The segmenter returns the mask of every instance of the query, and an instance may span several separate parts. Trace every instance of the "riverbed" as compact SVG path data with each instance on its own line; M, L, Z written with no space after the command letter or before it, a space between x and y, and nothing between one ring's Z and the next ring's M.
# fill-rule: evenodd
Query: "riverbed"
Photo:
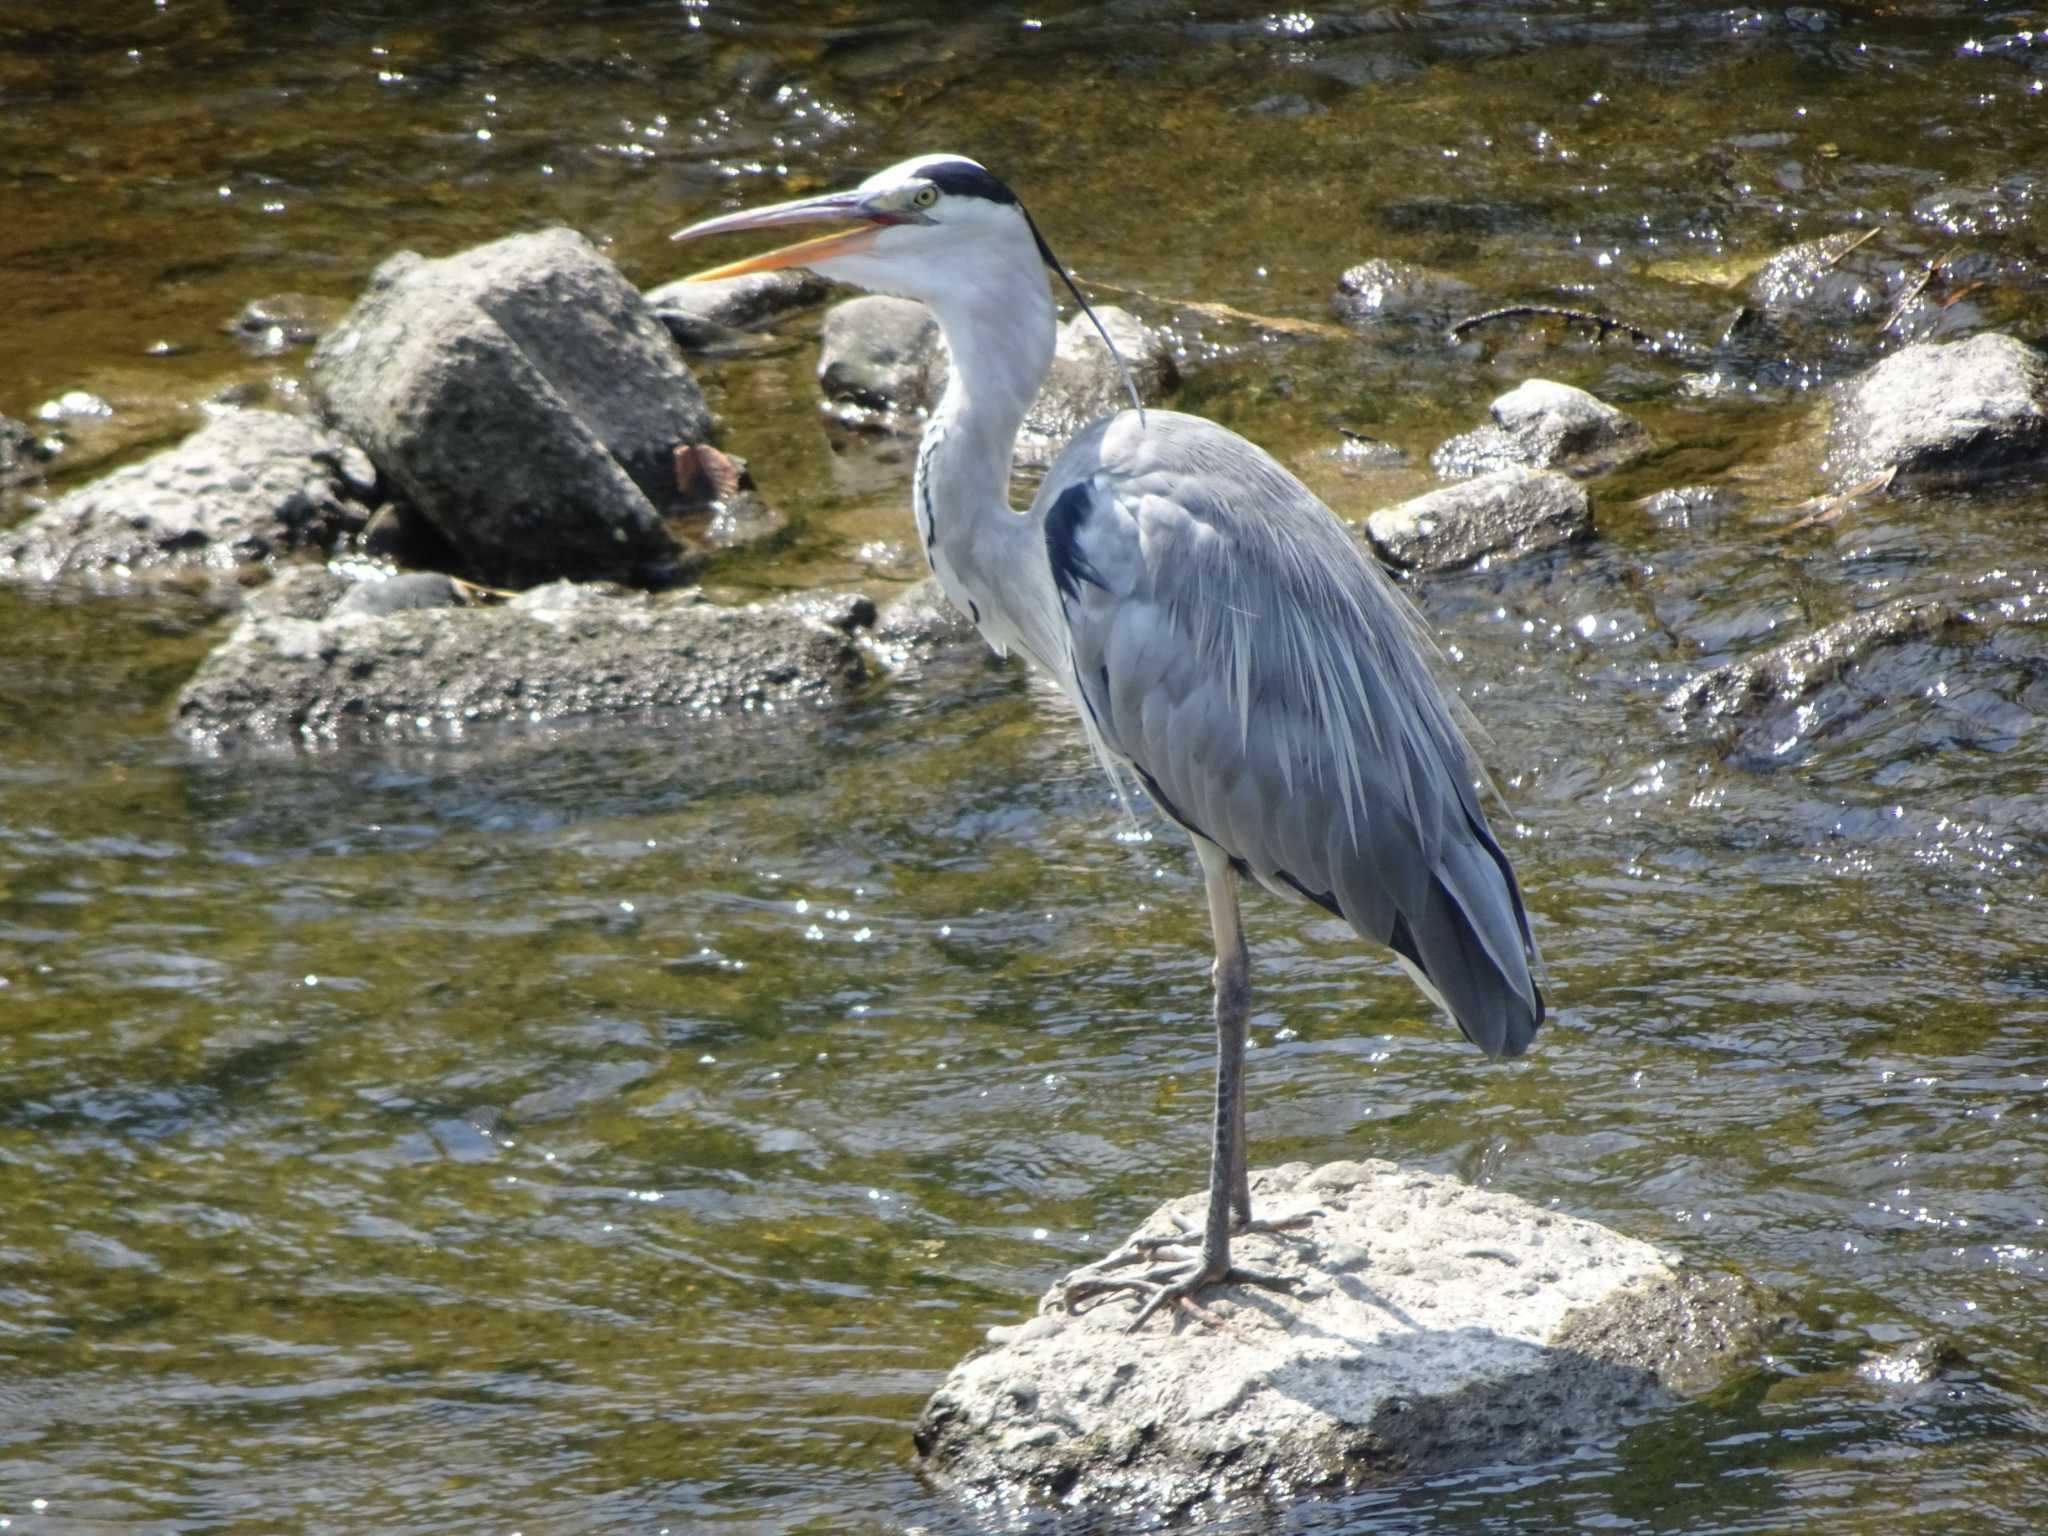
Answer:
M1350 519L1429 486L1428 452L1529 376L1580 384L1641 419L1659 451L1593 483L1599 539L1583 549L1410 583L1485 737L1556 1010L1526 1061L1489 1065L1434 1016L1393 964L1314 909L1254 896L1253 1163L1381 1156L1495 1185L1780 1287L1791 1313L1777 1348L1714 1395L1558 1465L1495 1469L1227 1524L1242 1532L1556 1529L1873 1532L2031 1530L2047 1503L2048 637L2039 484L1827 503L1813 426L1827 385L1901 343L1890 308L1931 267L1925 335L2042 334L2048 42L2040 15L1953 5L1752 10L1660 4L1390 5L1324 13L1189 5L339 4L162 1L1 23L0 410L63 443L44 476L0 493L0 524L234 404L302 404L306 351L226 330L248 301L293 292L340 313L380 260L567 222L648 287L695 264L665 234L712 212L839 185L912 152L950 148L996 168L1088 291L1169 331L1185 378L1174 399L1264 443ZM963 643L842 703L713 717L215 753L177 738L170 704L223 623L199 598L0 589L0 1519L25 1532L966 1532L984 1527L916 1479L908 1428L950 1363L1206 1170L1211 1047L1200 870L1170 826L1116 802L1056 694ZM830 584L890 595L918 574L903 446L830 430L817 409L815 316L699 376L788 533L709 568L721 598ZM1890 648L1761 737L1680 726L1662 699L1696 670L1899 596L1947 600L1982 621ZM1378 255L1468 283L1470 312L1525 301L1617 315L1650 340L1547 319L1493 322L1450 345L1438 324L1340 323L1338 275ZM1842 264L1870 288L1845 316L1779 330L1738 321L1751 273L1792 242L1875 230ZM1379 468L1348 433L1394 445L1407 466Z

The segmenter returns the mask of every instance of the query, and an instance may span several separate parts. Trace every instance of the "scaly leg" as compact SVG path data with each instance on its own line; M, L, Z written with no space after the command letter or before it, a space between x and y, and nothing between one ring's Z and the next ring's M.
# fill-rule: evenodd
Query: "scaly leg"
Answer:
M1243 1283L1285 1288L1286 1279L1237 1268L1230 1263L1232 1216L1249 1225L1249 1197L1243 1121L1244 1058L1250 1008L1249 961L1239 914L1236 875L1222 849L1198 837L1195 846L1203 864L1216 950L1213 978L1218 1057L1212 1162L1206 1217L1197 1256L1127 1277L1102 1272L1128 1262L1144 1248L1135 1244L1071 1275L1062 1292L1067 1307L1093 1296L1134 1290L1145 1299L1129 1328L1134 1332L1160 1307L1220 1283Z

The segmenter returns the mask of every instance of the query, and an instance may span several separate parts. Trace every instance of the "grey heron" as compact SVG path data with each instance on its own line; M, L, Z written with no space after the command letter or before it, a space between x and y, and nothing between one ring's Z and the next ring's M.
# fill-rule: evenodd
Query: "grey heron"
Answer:
M1128 774L1192 840L1204 878L1215 950L1212 979L1218 1055L1211 1174L1198 1252L1176 1260L1144 1256L1175 1244L1131 1245L1069 1277L1068 1304L1108 1291L1138 1294L1135 1330L1159 1307L1220 1283L1276 1283L1231 1263L1231 1235L1252 1228L1242 1092L1251 989L1238 892L1240 877L1337 914L1362 936L1390 948L1417 983L1488 1056L1519 1056L1543 1019L1544 1001L1530 969L1536 952L1516 877L1477 799L1477 763L1427 665L1420 618L1330 510L1266 452L1211 420L1141 406L1096 420L1073 437L1022 514L1008 496L1013 443L1053 359L1056 315L1046 269L1068 278L1014 193L976 161L944 153L910 158L846 190L710 218L675 233L678 240L824 221L851 227L694 275L701 281L787 267L927 304L952 354L950 380L924 431L912 483L913 517L942 588L1000 654L1018 650L1058 680L1112 779Z

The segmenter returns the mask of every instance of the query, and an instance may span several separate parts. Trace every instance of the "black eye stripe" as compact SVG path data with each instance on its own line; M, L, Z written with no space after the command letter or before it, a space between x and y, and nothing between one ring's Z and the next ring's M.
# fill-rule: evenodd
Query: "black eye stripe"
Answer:
M936 162L920 169L917 175L949 196L977 197L995 203L1014 205L1019 201L1016 194L1005 184L982 167L968 160Z

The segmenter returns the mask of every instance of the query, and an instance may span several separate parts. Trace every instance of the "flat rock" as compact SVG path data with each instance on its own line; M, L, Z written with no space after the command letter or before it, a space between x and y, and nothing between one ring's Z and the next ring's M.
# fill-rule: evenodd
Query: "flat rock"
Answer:
M178 697L177 718L182 731L207 745L435 737L495 722L545 722L677 710L704 713L827 697L860 684L868 669L851 632L874 622L874 605L856 595L821 593L736 607L710 604L689 593L648 594L610 584L558 582L531 589L504 605L472 606L444 578L425 574L353 586L328 571L307 571L282 580L254 598L229 637L209 655Z
M1482 474L1509 467L1556 468L1579 475L1601 472L1641 455L1653 446L1648 434L1634 419L1586 391L1551 380L1531 379L1495 399L1490 408L1491 422L1441 443L1430 458L1433 468L1447 478Z
M378 478L366 455L337 434L304 419L277 412L246 411L223 414L177 445L83 487L0 535L0 579L114 585L179 572L230 579L238 569L304 548L326 548L365 525Z
M1706 670L1667 694L1663 706L1687 720L1741 720L1807 697L1879 649L1937 633L1966 619L1943 601L1902 599L1843 618L1742 660Z
M1558 472L1511 468L1455 483L1369 515L1365 521L1367 536L1381 560L1404 569L1436 571L1460 568L1485 559L1518 557L1590 539L1594 532L1590 495L1581 484Z
M823 392L842 423L891 431L912 431L938 402L950 375L950 359L935 319L916 301L867 295L834 306L826 315L818 374ZM1020 467L1047 468L1076 429L1130 402L1115 361L1088 317L1078 312L1060 327L1046 382L1022 422L1013 462ZM1164 337L1118 306L1095 306L1095 314L1121 354L1142 397L1151 403L1178 385L1177 364Z
M924 1410L914 1435L924 1470L939 1484L979 1502L1020 1511L1033 1503L1110 1506L1135 1515L1215 1515L1234 1505L1353 1490L1477 1465L1544 1461L1598 1442L1717 1383L1774 1331L1778 1317L1767 1296L1736 1278L1686 1272L1671 1255L1592 1223L1451 1178L1377 1162L1287 1165L1253 1174L1253 1197L1262 1219L1309 1218L1295 1233L1239 1238L1243 1262L1291 1279L1289 1291L1222 1286L1202 1298L1222 1327L1164 1314L1128 1335L1137 1302L1112 1296L1070 1315L1051 1290L1032 1322L991 1332L992 1346L957 1365ZM1155 1211L1140 1233L1171 1233L1173 1212L1199 1222L1204 1197L1194 1194Z
M562 577L663 585L681 578L689 563L662 520L678 504L672 457L676 446L706 441L712 424L697 385L661 323L613 265L576 232L559 228L505 239L438 261L403 252L380 265L361 301L314 352L311 376L326 408L464 563L464 574L493 585L521 587Z
M1907 346L1841 386L1831 406L1827 468L1840 484L1855 482L1894 466L1903 477L1954 484L2048 464L2048 356L2010 336L1987 332L1961 341Z

